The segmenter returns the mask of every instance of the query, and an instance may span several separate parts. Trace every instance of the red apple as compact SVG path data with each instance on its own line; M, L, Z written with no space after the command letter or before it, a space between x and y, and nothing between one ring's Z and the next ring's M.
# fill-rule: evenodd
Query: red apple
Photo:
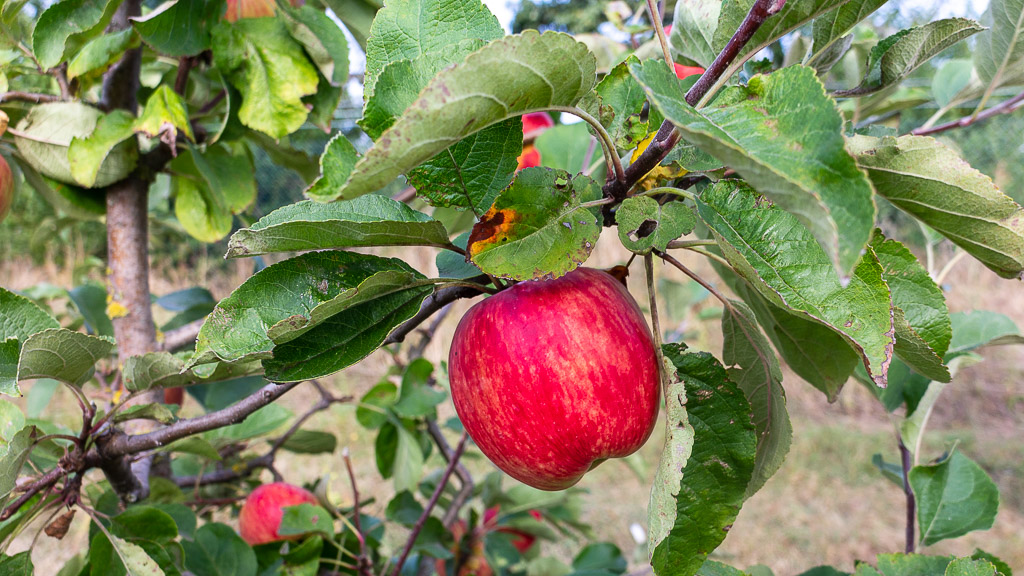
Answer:
M521 530L509 527L498 527L496 531L508 534L515 536L511 543L520 553L524 554L532 547L536 540L536 535ZM484 516L484 527L490 527L496 522L500 507L495 506L485 510ZM543 518L542 514L536 510L530 510L529 513L532 517L539 521Z
M239 516L240 536L252 546L278 541L299 539L302 535L280 536L278 532L284 508L305 503L318 504L315 496L306 490L290 484L278 482L260 486L250 493L242 507Z
M4 158L0 155L0 221L1 223L9 212L14 200L15 190L15 186L12 172L10 166Z
M684 79L690 76L703 74L705 70L701 67L697 66L688 66L676 63L674 65L675 73L679 79Z
M517 159L517 171L526 168L540 166L540 154L533 144L525 145L521 154Z
M544 490L561 490L576 484L586 472L607 458L627 456L641 447L653 429L657 417L660 380L653 339L642 312L622 284L606 272L581 268L554 280L522 282L473 306L458 323L449 355L451 394L460 420L483 453L503 471L526 484Z
M237 22L239 19L250 18L273 17L275 13L276 4L275 0L226 0L227 4L227 8L224 19L230 22ZM291 0L290 4L294 7L298 7L304 5L304 0Z
M554 126L554 122L549 114L545 112L534 112L522 115L524 140L528 141L534 139L547 129Z

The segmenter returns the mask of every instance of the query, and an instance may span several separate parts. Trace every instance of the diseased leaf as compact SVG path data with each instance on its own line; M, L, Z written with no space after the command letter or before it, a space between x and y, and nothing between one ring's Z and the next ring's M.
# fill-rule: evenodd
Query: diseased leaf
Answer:
M746 488L746 498L756 493L781 466L789 450L792 439L792 427L786 406L786 398L782 383L782 374L778 361L761 331L754 314L744 303L732 299L730 307L723 308L722 327L724 339L722 357L729 379L737 384L745 395L751 407L751 414L756 433L756 455L750 481Z
M162 83L150 96L134 127L136 132L141 132L152 138L159 137L173 147L179 132L190 140L195 141L185 103L180 96L170 87Z
M170 56L194 56L211 47L211 29L220 19L224 11L224 3L219 0L178 0L173 3L167 2L148 14L130 19L134 28L142 38L144 42L158 52Z
M915 466L910 470L909 480L917 501L917 515L922 546L927 546L945 539L954 538L975 530L987 530L993 523L999 506L999 491L996 485L981 467L955 449L947 459L938 464L927 466Z
M397 176L432 158L453 144L491 125L516 116L557 106L573 106L594 88L596 62L584 45L561 33L549 32L542 34L529 30L520 35L509 36L493 42L470 55L465 61L443 71L434 78L401 118L385 131L372 148L357 162L344 186L325 199L352 198L375 190L390 182Z
M646 254L653 250L664 251L670 242L693 231L696 224L696 219L693 210L681 202L669 202L662 205L652 198L645 196L636 196L625 199L615 213L618 235L620 240L626 248L638 254Z
M1024 209L1012 199L1001 192L990 179L973 168L952 150L932 138L908 135L897 138L874 138L866 136L854 136L848 140L848 146L860 166L866 170L877 192L895 205L936 230L1004 278L1018 278L1024 270Z
M20 353L18 376L19 380L42 378L52 378L74 386L81 386L93 376L95 363L111 354L115 344L112 338L92 336L79 332L61 328L45 330L32 335L23 343Z
M278 139L296 130L307 120L308 112L301 98L316 93L318 84L317 71L306 57L300 44L293 40L282 20L278 18L246 18L233 23L221 22L212 31L214 61L243 97L238 116L243 125Z
M351 200L325 204L303 201L277 209L250 226L234 233L229 242L226 257L231 258L290 251L373 246L406 246L419 245L441 247L451 246L447 232L442 224L402 203L383 196L368 195Z
M849 284L844 287L836 275L826 255L812 239L810 233L789 213L770 205L747 188L733 181L722 181L703 193L698 201L698 211L713 233L725 257L741 276L767 300L791 313L829 328L839 334L860 354L871 377L878 386L885 387L888 368L893 352L895 327L890 304L890 292L882 277L882 268L870 247L854 269Z
M586 175L571 176L566 172L540 168L529 168L520 171L510 187L500 194L491 208L473 228L467 246L470 259L485 272L499 277L522 280L561 276L577 267L586 260L598 239L601 229L600 206L582 207L583 203L600 199L602 194L600 185Z
M751 407L740 388L728 378L725 369L708 353L685 353L677 346L667 345L665 349L666 358L673 363L685 388L687 420L693 431L692 450L681 473L681 483L677 489L675 501L676 513L670 532L659 542L652 541L652 565L658 573L685 575L696 573L707 557L724 539L744 502L755 465L755 431L751 419ZM652 496L652 510L656 506Z
M610 121L601 120L611 136L618 150L623 151L635 148L647 135L649 122L641 121L641 115L646 99L643 89L630 74L629 66L637 61L636 56L630 56L624 61L615 66L598 84L594 91L601 97L602 110L608 109L614 112Z
M998 572L995 566L990 561L983 559L963 558L959 558L951 561L945 572L945 576L997 576Z
M714 38L723 4L722 0L677 0L674 11L673 28L668 38L673 54L678 54L695 62L701 67L708 68L719 52L713 46Z
M859 86L850 90L837 92L837 96L862 96L899 83L917 68L950 46L984 29L981 25L972 20L964 18L952 18L932 22L922 26L903 30L879 42L869 53L866 74Z
M752 186L782 208L794 214L813 234L838 271L845 276L852 270L873 230L875 210L870 183L845 148L842 133L843 120L812 69L798 66L788 67L768 75L751 77L748 86L731 88L723 92L712 107L697 111L685 102L680 82L661 62L651 61L631 67L631 71L644 86L652 102L679 130L683 138L737 171Z

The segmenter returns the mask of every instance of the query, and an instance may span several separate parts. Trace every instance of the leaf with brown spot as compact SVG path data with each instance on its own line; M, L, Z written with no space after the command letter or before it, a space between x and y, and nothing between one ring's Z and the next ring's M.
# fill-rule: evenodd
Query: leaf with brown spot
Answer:
M601 232L600 206L584 207L583 203L601 199L601 185L586 175L570 176L567 172L542 168L529 168L519 172L513 183L500 194L491 208L474 227L467 246L471 261L484 271L495 276L517 280L528 280L546 277L559 277L579 266L588 258Z

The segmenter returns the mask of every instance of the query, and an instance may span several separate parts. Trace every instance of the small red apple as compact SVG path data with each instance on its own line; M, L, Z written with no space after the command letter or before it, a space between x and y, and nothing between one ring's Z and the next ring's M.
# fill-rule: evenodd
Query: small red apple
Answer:
M164 404L171 404L179 406L179 407L183 405L184 395L184 389L179 387L169 388L164 389Z
M524 140L529 141L534 139L547 129L554 126L554 122L549 114L545 112L533 112L522 115Z
M640 448L653 430L658 410L660 379L653 339L642 312L622 284L604 271L580 268L554 280L522 282L473 306L458 323L449 355L451 395L461 421L482 452L504 472L526 484L544 490L561 490L576 484L585 473L607 458L627 456Z
M690 76L703 74L705 70L704 68L697 66L688 66L676 63L674 64L675 73L679 79L684 79Z
M9 212L14 200L15 190L15 186L12 172L10 166L4 158L0 155L0 221L1 223Z
M286 483L278 482L260 486L250 493L242 507L239 516L240 536L252 546L278 541L299 539L301 535L282 536L278 534L284 508L305 503L318 504L315 496L305 489Z
M525 168L536 167L540 165L540 154L533 144L527 144L524 147L521 155L517 159L517 171Z

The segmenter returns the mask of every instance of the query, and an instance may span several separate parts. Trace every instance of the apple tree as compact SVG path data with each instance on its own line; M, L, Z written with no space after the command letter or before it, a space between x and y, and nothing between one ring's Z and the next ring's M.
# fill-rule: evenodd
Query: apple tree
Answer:
M618 3L605 14L620 36L528 30L509 36L481 0L178 0L159 4L137 0L6 1L0 4L1 216L16 188L42 196L62 217L103 222L106 232L106 282L47 291L0 289L0 393L17 398L26 390L35 408L0 399L0 575L33 574L32 551L6 554L15 537L44 525L47 537L61 538L75 521L89 522L89 541L60 574L623 574L628 562L614 544L593 542L574 488L546 493L494 473L473 476L461 456L484 447L466 433L489 424L438 418L438 407L448 401L448 366L424 359L424 350L456 300L514 298L532 288L568 281L601 242L618 242L635 256L608 272L618 281L647 285L651 364L666 440L650 496L647 535L651 568L657 575L744 574L708 557L725 538L743 504L783 465L792 437L780 364L833 401L850 380L869 388L899 425L898 463L877 463L906 496L906 541L855 574L1011 574L1009 567L985 552L959 559L916 554L917 547L992 526L1000 498L994 482L964 451L923 455L920 440L943 389L982 346L1024 342L1010 318L985 310L950 314L940 285L961 255L1016 283L1024 270L1024 210L936 135L981 124L1024 106L1024 3L993 0L983 19L943 18L879 38L868 23L885 0L679 0L666 12L662 2ZM203 287L152 295L149 285L151 229L163 201L174 213L158 215L201 243L228 238L226 259L281 255L217 303ZM338 403L355 403L357 423L375 434L376 467L396 492L379 518L370 514L347 450L337 460L349 483L295 488L276 461L281 452L334 453L338 439L307 427L308 418ZM665 338L657 308L655 267L677 268L721 301L723 349L704 351ZM306 198L253 220L256 153L307 176ZM394 360L390 376L358 397L323 380L381 349ZM919 223L928 246L951 242L958 255L942 263L930 248L924 262L883 228L880 210ZM361 136L333 129L339 101L356 86L362 90ZM374 249L417 246L436 251L436 277ZM291 141L304 125L333 133L316 164ZM319 399L299 415L274 402L301 385ZM77 406L76 421L58 421L45 406L58 390ZM537 539L578 541L572 560L543 556ZM699 276L677 256L692 252L710 261L718 277ZM349 52L365 52L365 74L350 78ZM611 359L590 353L559 355L561 365ZM454 354L493 344L477 336L460 340ZM935 82L926 96L903 89L906 79ZM515 425L543 433L545 422L526 412ZM451 393L473 400L473 371ZM588 342L622 341L602 323ZM573 484L532 482L533 469L515 476L549 490ZM969 58L935 58L968 44ZM577 322L569 305L549 322ZM176 314L157 328L152 307ZM184 389L201 410L182 414ZM262 476L275 481L245 501ZM581 121L552 126L552 113ZM331 494L351 494L348 506L331 501ZM597 443L591 428L568 430ZM540 359L507 357L529 367Z

